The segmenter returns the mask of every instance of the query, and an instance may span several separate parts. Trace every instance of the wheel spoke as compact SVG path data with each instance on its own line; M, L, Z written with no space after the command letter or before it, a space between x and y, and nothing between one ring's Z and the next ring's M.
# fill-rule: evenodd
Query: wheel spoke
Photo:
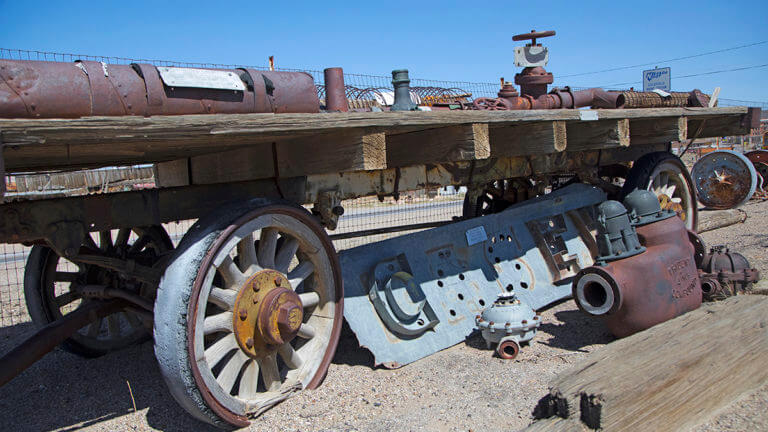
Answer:
M119 319L117 314L112 314L107 317L107 323L109 335L112 337L116 337L120 335L120 328Z
M307 308L315 306L319 303L319 295L315 292L309 292L305 293L299 294L299 297L302 303L303 307Z
M240 387L238 396L243 399L252 399L258 394L259 366L256 361L250 361L243 372L240 383Z
M257 267L258 265L255 244L252 234L248 234L237 244L239 263L241 271L246 274L250 274L258 269L251 267Z
M227 393L231 392L237 379L238 375L244 364L248 361L248 357L241 351L237 350L231 358L227 362L216 379L217 381Z
M131 230L127 228L123 228L119 229L117 237L114 244L117 247L126 246L129 240L131 232Z
M99 249L98 245L95 242L90 233L87 233L84 240L83 245L86 247L95 251L98 251Z
M238 293L234 290L226 289L222 289L217 287L213 287L209 295L208 301L212 303L221 308L225 310L232 310Z
M79 298L79 296L76 292L70 291L69 292L62 294L58 296L54 299L55 303L57 304L59 308L64 306Z
M232 332L232 319L233 315L232 312L227 311L216 315L210 316L205 318L204 323L204 335L207 335L218 332Z
M100 332L100 329L102 325L103 319L104 318L100 318L90 324L87 332L87 336L93 338L97 338Z
M267 391L274 391L279 390L281 383L280 375L275 355L271 354L261 359L259 364L264 383Z
M204 357L210 369L214 368L231 350L239 348L238 347L234 334L229 334L224 337L215 342L215 343L205 350Z
M276 256L275 261L275 269L284 273L287 272L289 266L299 247L299 243L296 239L292 238L288 238L281 247Z
M111 231L107 230L99 232L99 236L100 250L104 251L108 251L113 247Z
M303 323L300 327L297 333L297 336L306 339L310 339L314 337L315 335L315 329L307 323Z
M260 266L266 268L275 268L275 262L276 246L279 234L277 230L269 228L262 229L258 247L257 258Z
M236 265L230 256L226 256L218 267L218 270L225 282L227 288L238 289L245 281L245 276Z
M296 369L300 368L303 363L303 360L299 354L289 343L284 343L278 350L279 354L287 366L292 369Z
M131 327L136 329L144 327L139 319L134 313L130 312L123 312L122 314Z
M151 239L148 233L142 233L137 240L133 243L129 249L128 253L129 255L137 253L143 250L151 240Z
M288 275L289 282L294 289L294 290L314 271L314 266L311 261L304 261L299 264L296 268L291 271Z

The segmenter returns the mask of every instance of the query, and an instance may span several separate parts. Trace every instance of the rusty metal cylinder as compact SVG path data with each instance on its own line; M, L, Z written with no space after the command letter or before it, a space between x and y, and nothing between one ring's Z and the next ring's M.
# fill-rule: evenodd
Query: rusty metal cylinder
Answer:
M688 233L682 220L676 217L669 217L635 227L640 240L653 240L644 244L645 252L582 269L573 280L573 296L581 310L591 315L600 317L615 336L625 337L700 307L702 298L701 287L694 259L694 248L688 239Z
M345 92L345 84L344 80L343 69L339 67L327 68L324 71L324 77L326 104L326 111L335 111L346 112L349 110L348 103Z
M0 60L0 118L73 118L86 116L161 115L239 113L294 113L319 111L319 102L313 80L309 74L298 72L259 71L254 69L206 69L159 67L147 64L115 65L92 61L78 61L73 63L34 61Z

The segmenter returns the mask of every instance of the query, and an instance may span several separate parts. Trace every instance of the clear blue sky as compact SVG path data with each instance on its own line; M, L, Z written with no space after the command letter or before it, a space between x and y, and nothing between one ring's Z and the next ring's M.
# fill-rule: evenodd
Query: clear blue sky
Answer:
M768 43L737 50L669 63L664 60L768 40L768 1L546 1L532 7L529 2L490 2L412 1L408 2L196 1L20 1L0 0L0 47L84 54L216 63L266 65L267 56L274 54L277 66L312 69L341 65L348 72L387 75L393 68L409 68L412 77L442 80L497 82L501 75L510 80L519 69L514 68L511 35L532 30L556 30L558 35L541 41L550 48L550 62L547 69L555 74L555 84L583 87L640 81L642 68L558 79L559 76L659 61L658 67L671 66L673 90L701 89L708 93L716 86L722 87L721 98L768 102L768 67L679 79L683 75L768 64Z

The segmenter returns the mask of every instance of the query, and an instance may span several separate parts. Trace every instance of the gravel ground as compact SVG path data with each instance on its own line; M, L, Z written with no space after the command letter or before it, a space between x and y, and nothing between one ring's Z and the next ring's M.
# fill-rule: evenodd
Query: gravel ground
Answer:
M516 361L504 361L493 356L479 336L470 337L463 343L394 371L373 367L371 354L358 346L354 336L347 329L343 332L339 349L324 384L318 390L300 393L254 421L251 430L287 431L348 430L375 431L405 430L454 431L518 430L530 424L530 414L537 401L547 390L548 381L580 359L613 339L600 323L583 316L570 300L544 311L541 331L530 346L524 346ZM87 361L57 349L0 390L0 430L26 431L83 429L91 431L167 430L172 431L213 430L190 418L173 400L166 390L155 361L150 343L145 343L122 352ZM711 245L724 243L741 252L764 274L768 274L768 202L755 202L743 207L750 214L747 223L703 234L705 241ZM701 427L697 431L748 431L768 429L768 385L736 402ZM32 331L30 323L0 329L0 352L6 352ZM134 412L129 383L136 406Z

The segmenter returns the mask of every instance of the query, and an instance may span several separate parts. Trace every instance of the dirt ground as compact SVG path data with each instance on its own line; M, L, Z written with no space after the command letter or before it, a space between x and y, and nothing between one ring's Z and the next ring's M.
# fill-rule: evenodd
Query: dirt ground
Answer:
M516 361L505 361L493 356L479 336L470 337L463 343L396 370L374 368L370 353L359 347L352 332L345 330L338 350L324 383L318 390L303 392L273 409L255 421L249 430L274 431L483 431L518 430L530 424L530 414L537 401L547 390L547 382L589 353L612 341L613 337L598 322L581 314L570 300L544 311L541 330L530 346L524 347ZM0 431L27 431L54 430L119 431L166 430L170 431L213 430L192 419L176 404L166 389L154 359L151 343L147 343L97 359L85 360L59 350L51 353L0 390ZM768 201L750 203L744 207L750 217L746 223L702 234L708 245L726 244L745 255L764 275L768 275ZM739 400L698 427L697 431L743 431L768 430L768 384ZM4 353L32 332L31 324L24 323L0 329L0 352Z

